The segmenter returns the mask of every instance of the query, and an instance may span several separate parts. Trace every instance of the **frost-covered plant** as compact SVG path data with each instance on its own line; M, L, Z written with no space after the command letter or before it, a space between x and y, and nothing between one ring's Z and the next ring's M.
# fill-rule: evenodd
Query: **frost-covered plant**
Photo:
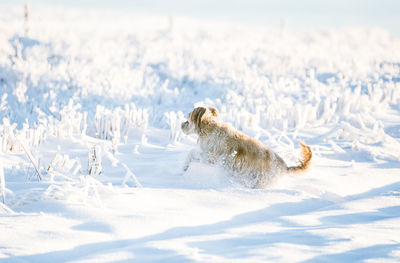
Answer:
M47 171L50 176L50 181L54 181L54 179L56 176L69 180L71 180L71 176L75 176L81 169L81 165L79 160L77 159L72 159L67 155L61 155L59 151L57 151L47 168Z
M44 124L35 125L31 129L28 124L29 123L24 123L22 129L16 132L16 137L20 140L24 142L27 146L32 147L38 146L47 139L47 130Z
M119 109L116 109L113 114L113 112L101 105L97 105L96 110L95 119L96 137L97 137L101 139L110 140L113 138L115 138L119 140L120 136L120 126L121 119L119 114L118 113Z
M30 148L31 145L40 144L44 135L40 133L35 133L35 130L25 128L19 131L14 134L14 129L16 128L16 124L10 125L9 119L5 118L3 120L3 125L0 126L1 130L1 150L4 152L10 152L25 153L27 157L35 169L38 180L41 180L42 178L40 171L40 161L32 155ZM39 134L39 136L35 136L29 137L29 136L33 130L33 134Z
M50 115L48 122L44 121L48 126L49 133L57 137L66 138L71 137L74 135L85 135L87 127L87 112L82 113L78 110L82 107L79 103L75 104L71 98L68 104L62 108L59 112L59 120Z
M22 144L26 145L27 147L31 147L38 146L46 139L47 133L46 128L42 125L36 125L31 129L27 123L23 123L23 128L19 130L15 130L17 125L15 123L11 125L9 118L4 118L3 123L0 127L1 145L1 150L4 152L21 152L24 150Z
M242 109L232 109L232 108L228 110L227 111L225 107L222 107L222 111L220 114L224 121L227 122L231 123L234 127L240 130L245 132L256 129L259 125L260 117L258 113L254 114L252 114Z
M17 125L15 123L11 125L9 119L4 117L3 122L4 123L0 126L1 142L1 149L3 152L14 151L19 147L15 138L14 131Z
M101 105L96 106L95 123L94 122L95 128L96 137L106 140L112 140L114 146L122 140L122 138L125 143L127 140L128 132L131 127L139 129L146 129L148 125L148 113L146 109L137 109L133 103L129 105L125 105L123 110L118 107L113 111L110 110Z
M181 111L175 112L170 111L172 112L166 112L165 111L164 116L170 128L170 141L171 143L175 143L181 140L183 133L181 129L181 125L184 120L185 120L184 115Z
M87 174L91 176L96 176L101 174L102 172L102 166L101 151L99 146L98 145L94 145L93 148L93 150L88 153L88 161Z

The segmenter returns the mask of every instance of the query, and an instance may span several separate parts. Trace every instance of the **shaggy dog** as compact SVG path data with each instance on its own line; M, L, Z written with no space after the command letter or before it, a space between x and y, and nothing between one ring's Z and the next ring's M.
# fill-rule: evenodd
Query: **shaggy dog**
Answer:
M181 128L185 134L189 134L194 133L198 135L198 142L202 152L192 151L189 155L184 168L185 172L188 168L190 163L195 159L200 160L213 164L220 164L229 172L247 185L254 188L264 188L276 179L280 173L294 173L304 171L309 167L312 156L311 148L300 142L302 157L298 166L288 167L281 157L260 142L236 130L228 124L221 122L218 117L218 113L216 109L212 107L198 107L188 114L188 121L182 123Z

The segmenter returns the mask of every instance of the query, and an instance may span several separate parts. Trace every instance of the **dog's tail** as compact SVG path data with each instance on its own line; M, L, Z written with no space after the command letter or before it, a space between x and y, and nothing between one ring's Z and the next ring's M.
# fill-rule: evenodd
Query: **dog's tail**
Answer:
M311 148L300 141L299 143L301 147L301 150L302 156L300 160L300 164L296 166L290 167L287 168L287 172L291 173L295 173L305 171L309 166L311 161L312 155Z

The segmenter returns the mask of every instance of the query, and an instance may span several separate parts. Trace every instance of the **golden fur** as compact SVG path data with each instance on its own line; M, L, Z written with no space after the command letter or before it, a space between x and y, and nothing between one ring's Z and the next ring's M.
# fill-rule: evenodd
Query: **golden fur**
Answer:
M199 136L198 141L202 152L198 154L202 160L213 164L217 163L222 164L223 167L248 185L255 188L264 188L274 180L279 174L300 172L305 170L309 167L312 156L311 148L300 142L302 153L302 157L298 166L288 167L281 157L260 142L236 130L228 124L221 122L218 117L218 113L216 109L211 107L198 107L188 114L188 121L182 123L182 129L185 134L195 133ZM196 153L192 152L189 156L184 169L186 170L193 159L196 159Z

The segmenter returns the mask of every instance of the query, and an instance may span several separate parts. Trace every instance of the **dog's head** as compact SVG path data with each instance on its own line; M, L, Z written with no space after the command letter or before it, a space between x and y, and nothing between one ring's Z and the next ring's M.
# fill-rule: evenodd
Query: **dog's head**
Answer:
M188 121L182 123L181 127L184 133L186 134L190 134L195 133L200 134L204 125L214 119L218 118L218 112L215 108L211 107L198 107L194 109L188 114Z

